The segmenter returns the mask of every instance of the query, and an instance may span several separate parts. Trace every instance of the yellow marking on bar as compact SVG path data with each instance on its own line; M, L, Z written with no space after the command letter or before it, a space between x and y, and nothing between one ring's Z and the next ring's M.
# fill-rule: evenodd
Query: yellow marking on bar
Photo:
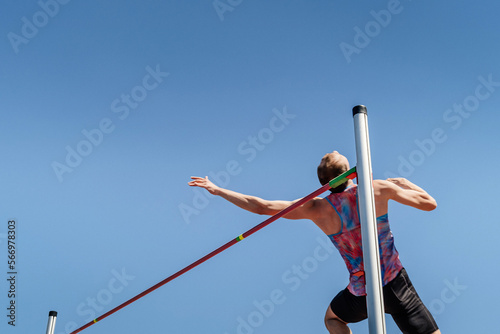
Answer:
M236 240L240 241L244 239L243 234L242 234L236 238L238 239Z
M97 323L97 319L94 319L93 322L96 323Z

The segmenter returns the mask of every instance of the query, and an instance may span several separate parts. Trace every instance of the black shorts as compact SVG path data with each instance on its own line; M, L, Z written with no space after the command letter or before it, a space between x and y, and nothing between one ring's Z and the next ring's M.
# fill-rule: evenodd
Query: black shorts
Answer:
M404 267L393 280L383 287L383 292L385 313L391 314L395 322L403 333L416 334L429 334L439 329L431 314L425 306L418 295L409 278ZM337 294L330 304L332 311L342 320L347 323L355 323L363 320L367 318L366 296L355 296L346 288Z

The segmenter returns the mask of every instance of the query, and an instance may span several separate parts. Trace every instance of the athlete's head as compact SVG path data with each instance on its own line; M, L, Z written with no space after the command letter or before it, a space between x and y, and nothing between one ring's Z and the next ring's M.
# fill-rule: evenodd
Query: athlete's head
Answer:
M345 157L336 151L324 155L317 169L318 178L322 186L331 180L345 172L349 169L349 163L346 157ZM344 183L334 188L329 190L334 193L339 193L345 190L349 182L344 182Z

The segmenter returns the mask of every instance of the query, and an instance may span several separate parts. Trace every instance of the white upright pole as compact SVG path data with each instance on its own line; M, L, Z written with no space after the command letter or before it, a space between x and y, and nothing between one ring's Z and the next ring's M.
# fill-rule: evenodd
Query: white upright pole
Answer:
M363 256L367 297L367 306L369 330L370 334L386 334L384 308L382 286L377 228L371 162L367 114L366 106L360 105L353 107L357 162L356 166L358 181L358 200L362 239Z
M56 321L57 313L56 311L50 311L49 313L49 317L47 327L46 334L54 334L55 326Z

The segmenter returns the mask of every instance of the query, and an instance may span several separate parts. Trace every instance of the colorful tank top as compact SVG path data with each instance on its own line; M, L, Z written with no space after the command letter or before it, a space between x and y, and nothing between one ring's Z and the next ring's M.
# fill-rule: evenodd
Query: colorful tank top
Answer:
M326 197L328 201L335 209L341 220L341 230L337 234L329 235L329 237L340 253L345 262L350 275L348 290L353 294L357 296L366 295L364 270L362 249L361 232L357 202L357 186L355 185L348 188L343 193L333 193ZM403 267L399 259L399 255L395 247L393 235L390 229L387 214L377 217L377 225L379 240L379 250L381 266L382 283L384 286L396 277L399 272Z

